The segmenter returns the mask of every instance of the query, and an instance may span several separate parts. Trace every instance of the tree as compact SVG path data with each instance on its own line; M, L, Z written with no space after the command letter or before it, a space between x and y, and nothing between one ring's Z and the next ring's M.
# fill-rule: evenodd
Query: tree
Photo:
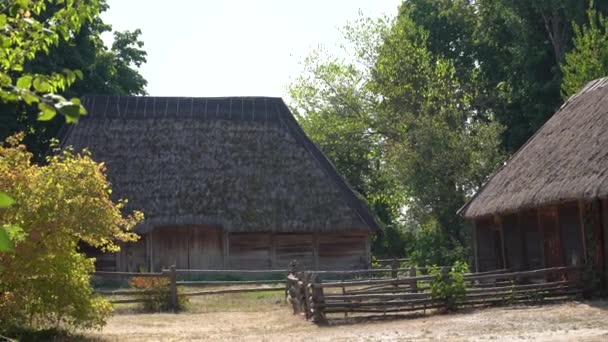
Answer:
M377 255L399 255L410 251L421 261L448 262L464 255L465 234L462 223L454 214L467 197L482 184L503 159L498 137L502 129L490 116L481 116L470 104L471 95L460 85L454 65L440 54L434 54L427 47L428 32L405 15L394 21L363 19L346 28L346 40L354 49L346 54L356 58L346 61L319 57L316 53L307 60L306 71L290 89L299 121L311 137L369 203L386 227L385 238L375 242L373 252ZM410 250L412 246L429 250L446 251L459 250L454 254L447 253L423 254ZM422 241L430 234L435 234L437 238L429 239L442 245L430 246Z
M102 33L111 31L111 26L104 23L97 13L91 21L83 24L78 32L74 33L69 40L60 40L56 45L49 47L48 54L40 56L24 64L24 71L39 74L48 74L62 69L80 70L82 77L63 90L63 95L68 98L78 98L89 94L104 95L145 95L146 81L136 69L146 62L146 52L142 50L143 43L139 38L142 31L124 32L114 32L114 42L110 48L106 47L101 38ZM59 120L45 121L37 120L37 108L21 103L0 104L0 137L6 137L21 131L28 132L24 142L33 153L36 161L42 161L44 155L48 149L50 140L57 137L63 123ZM100 13L109 8L104 1L100 1Z
M574 24L574 46L573 50L566 54L565 58L561 66L563 77L561 88L563 99L566 100L580 89L588 82L594 79L608 76L608 17L605 17L591 6L588 10L588 21L587 25L581 26Z
M52 46L57 45L60 39L68 39L79 31L84 23L91 20L99 13L100 6L97 0L81 1L7 0L0 3L0 44L2 48L0 52L0 102L17 102L22 101L30 105L37 104L39 111L38 119L44 121L52 119L58 112L65 116L67 122L76 122L80 115L86 114L86 110L80 105L80 101L75 98L68 101L55 93L63 90L78 78L82 78L82 72L68 69L58 70L45 74L26 71L23 66L43 53L47 53Z
M325 57L321 51L315 51L304 61L305 71L290 87L291 106L300 124L307 134L333 163L338 170L368 204L385 229L385 234L375 240L372 249L376 256L403 256L405 252L405 242L408 238L400 223L400 210L405 201L404 192L392 175L385 159L385 149L383 137L372 128L371 121L376 113L377 102L375 96L368 88L370 66L374 63L376 44L380 44L379 34L385 30L387 23L382 20L374 21L363 18L356 23L345 28L343 33L348 46L344 46L346 54L356 57L348 61Z
M80 242L108 251L116 251L118 242L135 241L136 235L129 230L144 217L138 211L126 217L122 213L125 201L114 203L110 198L111 192L103 164L94 162L88 152L76 153L70 150L62 151L47 159L46 165L40 166L32 163L32 156L20 142L23 134L8 138L6 146L0 146L0 188L7 190L15 200L14 204L0 211L0 222L9 222L6 227L14 247L14 252L0 252L0 332L16 328L88 328L100 326L111 311L109 303L93 293L90 284L90 273L94 271L93 259L88 258L77 249Z
M460 249L468 243L463 224L455 213L464 204L466 197L478 189L503 160L503 156L498 139L502 127L489 117L480 117L471 105L471 95L461 85L452 62L439 55L435 55L427 48L428 33L407 16L400 16L384 39L373 72L374 79L372 88L382 98L375 126L386 137L390 151L390 161L403 187L407 188L410 199L408 210L410 218L420 227L433 225L438 229L448 251ZM433 262L452 262L450 255Z

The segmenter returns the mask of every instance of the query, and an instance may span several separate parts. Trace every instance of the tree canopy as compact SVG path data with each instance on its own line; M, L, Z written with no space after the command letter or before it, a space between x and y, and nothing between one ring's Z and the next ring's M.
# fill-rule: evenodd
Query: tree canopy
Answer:
M574 0L521 2L502 0L407 0L402 3L395 20L360 18L345 29L346 55L353 57L343 59L329 58L315 51L306 62L304 73L290 88L292 103L304 128L335 163L337 167L366 199L373 203L372 198L392 198L390 216L377 215L397 240L374 246L376 254L408 255L422 262L448 262L467 257L468 229L455 213L487 180L489 176L539 128L562 104L560 88L566 97L591 79L606 74L606 20L603 16L608 10L608 5L589 3ZM374 179L383 179L385 187L376 185ZM360 184L374 184L373 190Z

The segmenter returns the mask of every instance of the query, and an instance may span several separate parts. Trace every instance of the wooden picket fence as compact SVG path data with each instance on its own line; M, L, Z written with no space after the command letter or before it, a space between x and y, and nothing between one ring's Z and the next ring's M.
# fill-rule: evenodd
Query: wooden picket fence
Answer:
M360 274L372 274L374 270L361 271L321 272L291 272L286 279L287 297L295 314L300 313L317 323L326 322L329 314L376 314L401 313L446 308L446 301L432 296L429 285L438 277L430 275L419 275L419 269L413 267L407 270L407 276L398 276L404 269L390 270L392 276L382 278L358 277ZM466 294L457 304L459 307L497 305L512 303L538 303L555 300L560 300L582 295L581 267L557 267L530 271L512 272L505 270L465 274ZM332 280L336 275L345 276L349 279ZM443 267L442 271L447 273L448 267Z

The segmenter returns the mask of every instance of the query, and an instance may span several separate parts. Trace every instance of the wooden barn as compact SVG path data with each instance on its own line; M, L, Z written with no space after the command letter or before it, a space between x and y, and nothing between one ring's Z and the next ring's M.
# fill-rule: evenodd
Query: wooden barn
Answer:
M146 218L135 230L142 236L139 242L123 246L121 253L98 256L98 269L124 271L157 270L175 264L178 269L254 269L287 268L289 261L297 260L303 268L366 268L370 261L370 239L380 228L366 207L327 159L304 133L281 98L252 97L212 98L124 97L95 96L82 99L89 114L76 125L70 125L64 133L63 144L77 149L88 148L96 160L105 162L115 197L129 199L128 209L142 210Z
M504 268L519 270L582 264L591 261L598 272L605 272L608 261L606 253L608 249L608 78L591 81L578 93L569 99L521 149L515 153L512 157L458 213L474 223L473 240L476 270L481 271Z

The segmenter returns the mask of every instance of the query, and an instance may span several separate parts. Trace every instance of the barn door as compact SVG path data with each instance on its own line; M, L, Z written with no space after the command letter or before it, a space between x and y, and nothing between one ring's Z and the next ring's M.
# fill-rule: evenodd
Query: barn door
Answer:
M557 208L553 207L551 208L543 208L538 211L539 218L543 239L543 245L545 260L545 267L559 267L564 265L564 260L557 217Z

